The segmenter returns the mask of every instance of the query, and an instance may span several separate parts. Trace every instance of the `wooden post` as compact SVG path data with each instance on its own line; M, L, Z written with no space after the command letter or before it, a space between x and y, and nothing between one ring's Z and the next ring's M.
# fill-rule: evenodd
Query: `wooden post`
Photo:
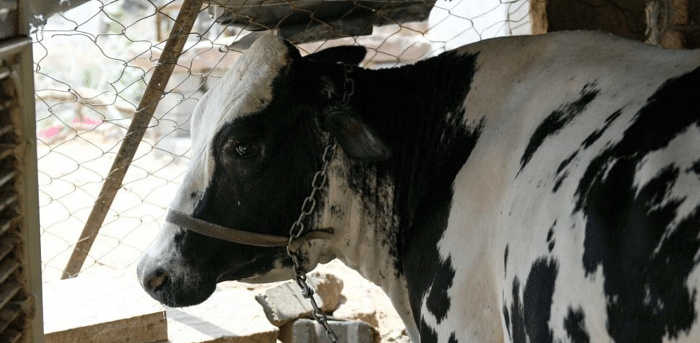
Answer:
M700 1L694 0L530 0L530 10L532 30L532 34L542 34L555 31L576 30L597 30L610 32L625 37L668 48L683 49L695 49L700 48Z
M184 0L183 4L155 69L137 109L109 173L105 181L67 265L62 275L62 279L74 277L79 273L117 192L121 186L124 177L149 124L155 110L161 98L193 25L200 10L203 0Z
M637 40L644 40L646 27L644 7L646 0L530 0L532 34L542 34L550 32L572 30L597 30L610 32L617 35Z
M689 27L689 4L688 0L652 0L647 2L645 6L647 27L646 36L647 36L646 43L675 49L688 48L683 30Z

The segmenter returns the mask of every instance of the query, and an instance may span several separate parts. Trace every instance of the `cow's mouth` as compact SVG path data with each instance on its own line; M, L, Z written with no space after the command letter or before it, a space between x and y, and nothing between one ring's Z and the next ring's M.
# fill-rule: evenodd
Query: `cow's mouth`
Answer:
M263 274L269 271L273 268L273 263L270 262L269 257L267 259L265 255L259 256L232 269L219 274L216 280L216 283L227 281L237 281Z

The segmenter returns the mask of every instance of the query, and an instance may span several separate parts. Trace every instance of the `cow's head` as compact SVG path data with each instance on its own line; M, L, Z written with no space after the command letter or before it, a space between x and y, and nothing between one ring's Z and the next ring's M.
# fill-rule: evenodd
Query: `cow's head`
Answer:
M258 40L235 64L222 80L203 97L196 108L191 121L192 161L170 209L204 221L239 230L287 237L292 224L299 215L303 201L311 192L312 177L321 166L323 150L330 136L335 136L348 157L363 160L383 159L387 154L386 147L343 100L344 64L358 64L366 54L364 48L350 47L330 49L302 58L296 48L274 36L267 36ZM292 275L291 261L284 247L258 247L232 243L208 237L167 221L160 235L139 261L138 275L144 288L156 299L170 306L186 306L200 303L211 295L217 282L228 280L241 280L249 282L265 282L289 279ZM309 271L318 263L334 258L325 241L311 241L300 248L304 268ZM313 230L318 223L318 215L325 205L320 200L317 208L306 220L307 230Z

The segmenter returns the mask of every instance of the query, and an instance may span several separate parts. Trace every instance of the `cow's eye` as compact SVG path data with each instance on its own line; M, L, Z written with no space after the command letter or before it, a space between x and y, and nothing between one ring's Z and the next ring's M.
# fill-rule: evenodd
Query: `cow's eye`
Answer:
M250 154L252 150L252 148L250 144L239 142L234 148L235 153L240 156L245 156Z
M235 156L241 158L246 158L255 156L258 152L258 147L256 144L237 140L229 140L224 147L224 151L226 155L231 156Z

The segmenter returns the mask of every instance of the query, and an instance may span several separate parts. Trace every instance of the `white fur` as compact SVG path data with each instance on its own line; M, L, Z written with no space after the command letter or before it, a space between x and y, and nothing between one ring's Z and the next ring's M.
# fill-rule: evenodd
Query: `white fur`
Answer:
M464 53L479 52L478 70L465 104L467 113L464 125L471 125L485 115L486 124L477 146L455 180L453 206L447 230L439 244L441 258L451 257L457 274L449 293L452 305L446 319L437 326L438 342L446 342L453 330L460 328L456 337L460 342L497 342L509 340L500 309L512 303L512 277L518 276L522 287L526 282L531 265L540 256L555 256L559 265L550 325L556 338L566 338L562 322L570 305L596 317L586 317L586 327L592 342L608 341L602 270L591 277L585 277L582 261L585 220L579 215L573 216L576 187L588 163L608 145L618 140L636 112L665 80L698 67L700 52L677 52L643 47L636 43L604 35L580 32L555 35L545 39L525 37L486 41L461 48ZM594 84L602 91L581 115L554 137L545 140L525 169L520 174L520 159L534 130L544 118L566 102L576 100L584 83ZM623 107L623 113L594 145L578 154L567 170L569 175L557 193L552 194L555 169L587 136L601 125L604 117ZM549 254L545 237L556 219L554 251ZM505 246L509 245L509 257L506 275L503 261ZM696 176L695 183L685 192L700 193ZM674 63L663 63L670 55L674 55Z

